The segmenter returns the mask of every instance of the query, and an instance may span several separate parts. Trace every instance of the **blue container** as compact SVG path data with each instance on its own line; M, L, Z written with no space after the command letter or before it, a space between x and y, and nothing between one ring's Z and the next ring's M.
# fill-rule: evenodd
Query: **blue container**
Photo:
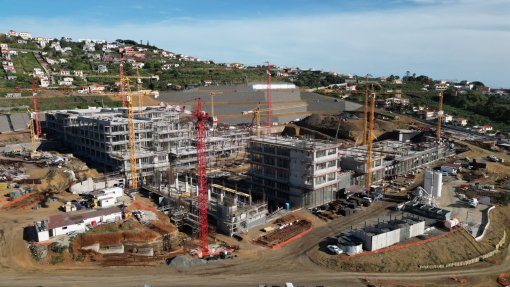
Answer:
M285 208L286 210L290 210L290 203L286 202L288 203L285 203Z

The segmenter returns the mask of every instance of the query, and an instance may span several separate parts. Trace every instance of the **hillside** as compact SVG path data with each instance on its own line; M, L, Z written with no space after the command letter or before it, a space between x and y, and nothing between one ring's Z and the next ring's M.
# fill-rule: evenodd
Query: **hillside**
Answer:
M135 76L138 71L141 77L151 77L150 81L144 81L144 87L158 90L181 89L190 86L220 84L232 84L264 80L266 73L264 67L246 67L240 64L216 64L210 61L164 50L154 46L142 44L129 40L117 40L111 43L101 41L91 42L75 42L64 39L47 39L40 41L33 39L25 40L19 37L8 37L2 34L0 40L8 48L2 48L1 56L4 66L12 65L14 69L5 67L0 76L0 87L13 88L20 87L29 88L33 77L38 78L38 84L43 87L54 88L68 86L72 89L92 83L107 85L107 90L114 91L116 82L119 76L119 50L124 50L124 75L129 76ZM65 78L72 78L68 83L64 82Z
M58 99L41 99L41 109L66 108L80 107L98 103L119 106L119 99L111 96L119 91L119 73L121 52L123 59L124 75L131 77L130 86L132 90L137 88L134 79L138 73L143 79L140 88L163 91L170 90L183 90L201 86L238 84L266 80L267 72L265 66L246 66L240 63L218 63L162 49L152 45L119 39L113 42L108 42L101 40L89 40L75 41L65 38L58 39L37 37L24 39L18 36L9 36L0 33L2 68L0 74L0 107L19 107L30 102L24 99L1 99L11 92L10 97L22 97L30 96L32 79L36 79L36 85L42 89L55 91L41 94L48 96L54 96ZM335 97L348 93L350 100L362 102L366 83L385 99L397 94L410 100L410 105L394 110L403 113L412 113L412 106L421 106L433 110L437 109L438 93L438 86L446 85L443 109L447 114L468 119L470 125L492 125L496 130L510 131L510 91L501 89L494 92L479 82L443 83L422 75L417 77L409 73L400 80L400 76L378 77L360 77L316 70L305 70L275 66L270 69L273 80L291 82L302 88L310 88L320 93ZM78 94L86 94L91 97L78 99ZM61 98L65 95L74 95L74 97ZM111 94L107 98L104 94Z

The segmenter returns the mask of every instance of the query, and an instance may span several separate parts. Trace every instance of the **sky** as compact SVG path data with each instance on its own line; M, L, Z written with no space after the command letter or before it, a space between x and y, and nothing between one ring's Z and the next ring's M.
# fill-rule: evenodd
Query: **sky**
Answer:
M167 50L217 62L239 62L251 65L258 65L268 61L278 66L308 68L360 75L386 76L392 74L403 76L407 72L427 75L435 79L481 81L490 86L510 88L510 0L276 0L197 0L119 1L97 0L80 1L58 0L46 1L0 0L0 32L11 30L31 32L33 36L105 39L109 40L122 39L142 40Z

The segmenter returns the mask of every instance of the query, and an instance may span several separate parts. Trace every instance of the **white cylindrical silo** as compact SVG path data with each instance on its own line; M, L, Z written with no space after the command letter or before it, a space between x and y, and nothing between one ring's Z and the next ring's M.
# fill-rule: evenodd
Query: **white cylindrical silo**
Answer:
M431 170L427 170L425 171L424 182L424 188L427 192L427 193L431 194L433 186L433 171Z
M435 171L433 177L433 189L432 194L435 199L436 197L436 199L441 197L442 185L442 173L439 171Z

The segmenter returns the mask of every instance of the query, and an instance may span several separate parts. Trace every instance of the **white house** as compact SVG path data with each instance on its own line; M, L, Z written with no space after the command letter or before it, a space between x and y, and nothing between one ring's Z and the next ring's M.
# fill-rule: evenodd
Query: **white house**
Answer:
M181 66L177 63L173 64L166 64L162 65L162 70L169 70L173 68L173 67L177 67Z
M108 69L106 65L98 65L98 73L107 73L108 71Z
M48 220L39 221L34 224L36 230L38 242L45 241L54 236L63 235L73 232L85 232L87 224L94 226L100 224L114 222L122 219L122 212L120 208L116 207L111 207L109 208L105 208L78 214L72 212L50 216Z
M439 83L435 85L435 90L438 91L442 91L446 90L449 86L449 84L447 83Z
M138 68L142 68L144 67L144 63L142 62L136 62L132 64L133 67Z
M466 126L468 122L468 120L464 118L457 118L453 119L452 123L459 126Z
M451 115L445 114L443 117L443 123L449 123L453 121L453 116Z
M108 207L114 206L117 202L117 198L123 195L123 189L119 187L111 187L113 188L108 188L96 191L95 191L91 193L98 202L99 207L105 208Z
M22 39L27 40L31 39L32 37L30 33L26 32L20 32L19 35Z
M13 30L9 30L9 33L8 31L7 36L11 37L15 37L19 35L18 34L17 32Z
M84 75L82 70L74 70L73 72L74 76L79 77L83 77L83 75Z
M71 77L66 77L64 78L60 81L58 82L60 86L71 86L73 83L74 79Z
M40 79L40 87L41 87L45 88L49 86L49 81L47 77L44 77Z

